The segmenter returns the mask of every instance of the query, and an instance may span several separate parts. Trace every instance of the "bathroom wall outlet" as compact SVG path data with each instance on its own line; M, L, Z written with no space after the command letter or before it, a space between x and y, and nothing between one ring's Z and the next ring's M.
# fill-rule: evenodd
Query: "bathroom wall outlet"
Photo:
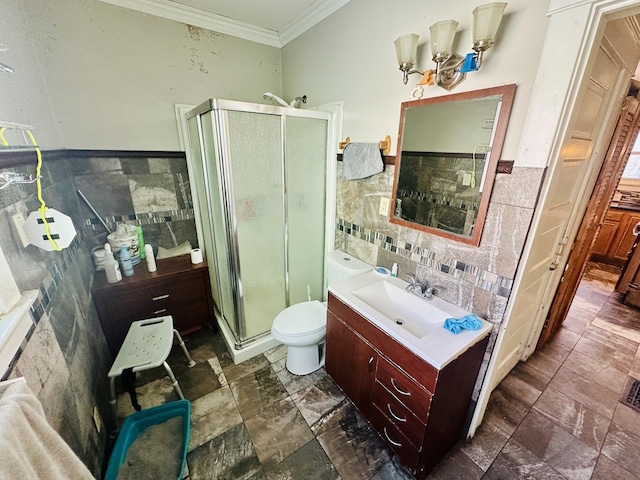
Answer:
M493 129L494 124L494 120L492 119L483 119L482 121L481 128L486 129Z
M30 243L27 237L24 229L25 219L24 215L21 213L17 213L12 216L12 220L23 247L27 247Z
M390 203L390 199L383 196L380 200L379 214L385 216L389 214Z
M465 173L463 174L462 185L466 186L470 186L471 182L472 175L469 173Z
M94 424L98 433L100 433L102 428L102 421L97 406L94 406L93 411L93 416L92 414Z

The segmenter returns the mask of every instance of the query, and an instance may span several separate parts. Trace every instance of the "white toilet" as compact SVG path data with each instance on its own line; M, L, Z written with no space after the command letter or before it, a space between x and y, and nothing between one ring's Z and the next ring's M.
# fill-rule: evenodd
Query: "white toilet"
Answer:
M298 375L306 375L324 366L325 354L326 319L327 313L326 304L316 300L292 305L278 314L273 323L271 331L273 338L288 346L287 351L286 367L289 372ZM329 285L351 277L365 273L372 270L371 266L342 251L334 250L327 255L327 280Z

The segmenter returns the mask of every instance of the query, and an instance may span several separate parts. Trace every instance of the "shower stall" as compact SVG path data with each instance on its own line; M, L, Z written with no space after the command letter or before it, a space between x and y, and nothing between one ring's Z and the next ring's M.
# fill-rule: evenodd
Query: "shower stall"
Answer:
M236 363L257 354L277 344L270 336L271 325L276 315L289 305L307 300L309 290L312 299L322 299L324 290L325 252L332 246L334 218L328 218L328 193L327 183L335 177L335 155L331 163L328 146L330 113L212 99L187 113L188 135L192 168L191 175L202 246L206 253L219 324Z

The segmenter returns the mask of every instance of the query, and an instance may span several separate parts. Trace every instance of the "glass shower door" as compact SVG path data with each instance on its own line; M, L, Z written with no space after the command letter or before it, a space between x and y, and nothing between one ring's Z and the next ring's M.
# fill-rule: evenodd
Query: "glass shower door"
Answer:
M311 287L312 300L323 300L324 268L326 173L326 149L328 121L323 119L286 116L286 161L288 246L288 260L290 305L307 300L307 284Z
M201 223L204 231L203 240L212 278L212 291L213 297L223 319L234 335L238 334L238 327L236 319L236 302L232 280L229 255L223 246L228 244L228 232L226 213L224 207L224 187L222 183L221 166L217 160L216 137L215 124L212 111L189 118L189 130L192 152L196 160L196 175L206 180L200 183L203 188L198 189L199 204L208 206L201 211Z
M278 313L286 307L285 283L284 216L283 196L284 189L282 165L283 143L280 116L239 111L226 111L226 132L230 179L230 194L233 198L231 215L236 218L235 227L239 265L239 288L244 312L240 324L240 341L270 331L273 320Z

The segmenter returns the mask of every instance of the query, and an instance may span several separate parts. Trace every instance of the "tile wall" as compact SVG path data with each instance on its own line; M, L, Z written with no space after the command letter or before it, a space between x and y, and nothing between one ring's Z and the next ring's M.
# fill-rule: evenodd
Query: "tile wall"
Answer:
M35 194L35 185L12 185L0 190L0 243L20 290L38 289L40 294L31 312L33 325L5 378L23 376L43 405L48 420L96 476L100 476L107 443L105 428L98 433L92 421L93 407L97 406L104 422L109 414L107 374L111 361L90 293L94 275L104 273L94 272L90 250L106 241L106 231L76 192L79 188L112 229L121 221L142 225L146 243L170 248L188 240L192 245L197 246L195 226L185 157L175 153L154 157L142 156L136 152L122 152L109 156L104 152L57 151L45 152L42 173L43 196L48 206L61 211L73 219L78 234L69 247L61 252L46 252L30 245L23 249L12 223L12 216L17 213L28 214L39 207ZM35 154L32 162L24 160L25 154L13 155L4 152L0 158L0 171L35 173Z

